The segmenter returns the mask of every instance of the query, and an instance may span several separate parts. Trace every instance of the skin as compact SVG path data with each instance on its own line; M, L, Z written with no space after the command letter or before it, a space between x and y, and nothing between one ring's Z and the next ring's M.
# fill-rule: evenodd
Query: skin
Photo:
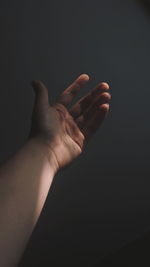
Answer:
M80 155L83 150L90 139L102 123L106 116L108 112L109 108L109 102L111 98L109 91L109 85L104 82L97 84L88 94L84 96L71 107L69 107L73 99L81 89L85 85L89 82L89 76L86 74L82 74L68 87L60 94L56 100L56 102L50 105L49 101L48 90L44 84L40 81L33 81L32 84L36 94L36 102L34 107L31 131L29 137L38 137L42 141L46 143L49 148L53 153L56 159L57 165L58 170L67 165L78 156Z
M0 165L0 249L1 253L0 260L0 266L5 267L14 267L18 265L25 248L39 217L43 207L53 179L56 174L80 155L90 139L102 123L108 112L109 108L109 101L111 97L109 91L109 85L103 82L95 86L88 94L83 97L73 105L69 107L73 98L79 91L89 80L89 75L82 74L68 87L61 93L53 104L49 104L48 88L40 81L31 82L35 92L35 101L32 115L30 132L26 142L17 152Z

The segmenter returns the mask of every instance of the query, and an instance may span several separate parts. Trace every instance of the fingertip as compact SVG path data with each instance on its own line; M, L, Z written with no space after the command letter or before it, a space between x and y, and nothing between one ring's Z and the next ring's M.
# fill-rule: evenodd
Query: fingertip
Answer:
M112 97L110 93L106 92L105 92L100 95L105 98L107 99L105 100L111 100Z
M36 93L37 92L44 91L42 90L46 88L46 87L42 81L40 80L32 80L31 83L32 86Z
M76 81L79 85L83 86L89 81L90 77L86 74L81 74L76 80Z
M108 112L109 108L109 104L107 103L100 105L100 109L105 112Z
M85 82L89 81L90 78L89 75L84 73L85 74L81 74L78 78L84 80Z
M37 88L37 81L36 80L32 80L31 83L31 85L35 92L36 92Z
M84 77L84 79L88 81L90 78L88 74L82 74L82 77Z
M110 88L108 83L104 82L101 82L101 89L109 90L108 89Z
M35 87L39 85L40 83L40 81L36 80L32 80L31 83L32 86Z

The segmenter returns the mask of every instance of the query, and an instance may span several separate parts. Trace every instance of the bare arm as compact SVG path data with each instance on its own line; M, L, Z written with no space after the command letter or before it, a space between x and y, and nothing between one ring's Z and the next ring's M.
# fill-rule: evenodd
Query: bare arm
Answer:
M33 87L35 91L35 103L32 118L31 130L28 139L22 148L0 166L0 256L0 266L5 267L13 267L17 265L41 212L54 176L60 169L67 165L82 152L87 142L98 128L104 119L108 111L109 107L108 102L111 96L107 91L110 87L105 83L100 83L85 96L70 108L68 106L72 99L84 84L89 80L88 76L83 74L78 77L67 89L63 91L54 104L49 105L48 90L42 82L34 82Z

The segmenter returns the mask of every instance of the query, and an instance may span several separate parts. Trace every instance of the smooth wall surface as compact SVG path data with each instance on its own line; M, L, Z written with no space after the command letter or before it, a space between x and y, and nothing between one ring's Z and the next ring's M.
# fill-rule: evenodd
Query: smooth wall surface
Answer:
M21 266L91 266L96 263L105 255L139 236L150 228L150 107L149 103L150 93L150 17L148 9L148 1L116 0L83 0L41 1L35 0L17 1L6 1L2 0L0 6L0 69L1 73L0 112L1 129L0 134L0 162L19 149L26 140L29 131L32 109L34 101L34 94L30 84L32 79L41 79L48 87L51 101L75 79L80 73L86 73L90 75L91 81L79 94L76 100L101 81L106 81L110 84L112 97L110 113L107 119L91 141L85 152L65 170L55 177L44 208L38 223L26 250L22 261Z

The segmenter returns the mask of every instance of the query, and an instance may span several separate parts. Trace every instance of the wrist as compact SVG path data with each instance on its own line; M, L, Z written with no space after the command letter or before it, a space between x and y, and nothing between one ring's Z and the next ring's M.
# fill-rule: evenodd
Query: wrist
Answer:
M44 157L48 162L51 169L53 173L54 176L58 171L59 169L59 167L55 154L51 148L50 145L46 144L48 143L41 138L39 137L30 137L27 141L27 143L31 145L33 150L34 150L34 153L38 153L38 154L40 153L42 157Z

